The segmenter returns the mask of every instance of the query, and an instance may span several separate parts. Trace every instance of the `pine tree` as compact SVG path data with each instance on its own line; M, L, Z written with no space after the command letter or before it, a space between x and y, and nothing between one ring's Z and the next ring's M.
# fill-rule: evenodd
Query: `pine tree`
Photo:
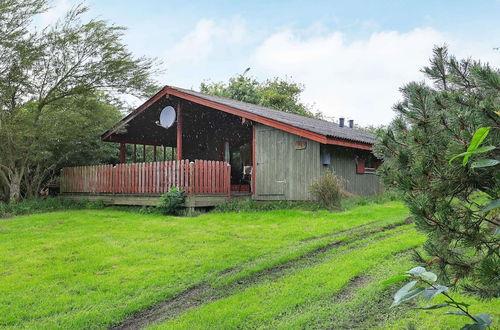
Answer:
M481 127L491 127L489 134L484 141L485 145L499 146L500 75L498 69L471 59L459 60L447 54L447 47L436 47L429 66L421 70L433 83L433 87L421 82L412 82L400 89L404 99L393 107L397 115L388 127L378 132L378 141L374 148L376 155L385 161L378 171L386 184L400 191L405 202L414 217L417 228L428 235L428 239L424 246L425 254L420 260L433 265L444 282L450 286L456 286L484 297L498 297L500 292L499 223L499 209L493 207L500 194L500 178L499 165L483 167L476 167L469 163L459 161L449 162L452 157L466 151L476 130ZM473 160L499 158L498 147L485 153L472 155ZM484 209L489 204L489 210Z

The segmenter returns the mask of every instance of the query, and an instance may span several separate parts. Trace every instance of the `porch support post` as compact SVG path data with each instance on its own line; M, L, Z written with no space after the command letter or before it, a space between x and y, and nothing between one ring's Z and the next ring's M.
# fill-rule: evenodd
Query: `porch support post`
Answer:
M182 133L183 127L182 113L180 101L177 104L177 141L176 145L177 149L177 160L182 160Z
M126 159L126 147L125 143L120 143L120 153L119 157L120 163L125 163Z
M256 157L256 131L255 122L252 126L252 155L251 153L252 158L252 162L251 183L251 192L254 196L255 193L256 181L256 170L257 166Z
M146 146L144 143L143 148L143 162L146 162Z
M137 161L137 146L135 143L133 148L134 152L134 156L133 158L135 164Z
M156 147L157 149L156 145L154 145L153 150L153 158L155 163L157 160L157 151Z

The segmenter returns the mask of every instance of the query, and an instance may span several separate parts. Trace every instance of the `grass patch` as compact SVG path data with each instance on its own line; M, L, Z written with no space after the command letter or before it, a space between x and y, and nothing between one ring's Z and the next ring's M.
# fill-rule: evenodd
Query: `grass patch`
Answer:
M409 304L389 310L393 295L400 285L382 286L381 282L412 267L408 250L421 244L425 238L404 221L408 214L401 202L391 202L382 204L373 203L339 212L292 210L275 210L256 213L237 212L204 214L197 217L168 217L157 214L139 214L108 208L101 210L75 210L17 217L0 221L0 328L106 328L117 325L151 326L161 328L274 328L280 329L327 328L404 328L413 323L417 329L458 327L464 324L461 318L441 315L441 311L422 312L408 309ZM473 312L490 312L498 319L497 301L478 302L471 298L463 298L473 304Z
M232 201L230 202L224 203L215 207L213 212L223 213L230 212L242 212L249 213L285 209L293 209L309 211L314 211L325 210L325 207L315 202L301 201L275 201L259 202L249 199L247 200ZM332 210L337 211L348 210L356 207L369 205L372 204L383 204L400 200L397 194L393 192L387 192L376 196L366 197L359 197L343 198L341 201L341 206Z
M219 213L236 212L243 212L247 213L262 212L274 210L279 210L290 209L301 210L316 211L321 210L324 208L318 204L310 202L279 201L257 202L248 198L247 200L240 200L228 202L219 205L214 208L213 212Z
M425 238L407 225L378 235L378 240L373 236L329 253L330 256L318 264L314 264L276 279L271 279L237 292L228 297L200 306L162 324L151 326L152 329L170 329L187 328L198 329L221 328L298 329L323 329L327 328L344 329L403 329L409 326L419 329L456 329L464 325L468 320L462 318L442 315L443 311L419 311L412 309L416 304L412 303L393 309L389 309L393 294L397 291L400 285L382 286L383 281L413 267L408 249L419 246ZM497 310L499 299L483 303L471 297L462 298L473 305L472 312L490 312L496 320L500 315ZM438 298L435 303L441 302L442 298Z
M315 245L316 239L376 222L386 223L399 222L406 217L407 211L401 203L390 203L383 205L370 205L339 213L332 213L325 211L311 212L295 210L278 210L258 213L211 213L192 218L167 217L155 214L144 215L108 209L57 212L12 218L0 221L0 327L79 328L103 328L120 322L133 313L175 296L188 288L204 283L217 283L220 274L235 267L244 272L247 267L262 268L259 260L272 264L272 257L308 240Z
M97 201L79 201L53 197L49 197L44 199L26 199L16 202L11 202L7 204L0 202L0 218L6 218L21 215L65 210L78 209L99 209L104 207L104 203Z
M279 320L302 312L302 307L309 302L326 297L338 292L348 283L350 279L363 273L389 257L393 254L411 247L415 247L423 242L423 237L412 230L407 230L396 236L379 240L362 247L354 249L346 249L342 254L332 253L333 257L321 264L307 268L278 280L251 287L242 292L210 304L204 305L164 324L158 328L195 328L202 324L205 328L252 328L261 327L274 328Z

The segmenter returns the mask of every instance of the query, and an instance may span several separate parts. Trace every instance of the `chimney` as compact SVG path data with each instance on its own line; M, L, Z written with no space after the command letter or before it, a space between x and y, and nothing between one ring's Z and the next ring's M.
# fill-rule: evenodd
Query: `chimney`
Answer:
M349 128L354 128L354 119L353 121L352 119L348 121L349 123Z
M339 127L344 127L344 122L345 118L339 118Z

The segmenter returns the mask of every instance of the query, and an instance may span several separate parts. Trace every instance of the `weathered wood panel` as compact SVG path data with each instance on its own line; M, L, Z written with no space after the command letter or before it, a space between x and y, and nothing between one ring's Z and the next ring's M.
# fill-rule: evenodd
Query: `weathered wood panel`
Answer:
M254 199L259 200L307 200L311 198L309 190L310 184L320 176L320 145L318 142L306 139L293 134L289 133L263 125L258 124L256 127L256 183ZM301 148L304 144L305 141L305 148Z
M323 172L327 170L334 171L338 177L344 181L344 184L347 191L358 195L367 196L375 195L381 192L382 188L379 178L376 174L372 173L356 174L356 156L360 156L368 152L349 148L333 146L328 146L322 145L322 152L326 152L330 154L331 160L331 164L327 166L321 165Z
M230 177L231 167L227 162L215 161L196 160L192 163L188 160L166 161L149 163L87 166L67 168L62 168L60 188L62 193L99 193L142 194L160 194L173 187L178 187L191 194L203 193L208 194L225 194L229 196L231 192Z

